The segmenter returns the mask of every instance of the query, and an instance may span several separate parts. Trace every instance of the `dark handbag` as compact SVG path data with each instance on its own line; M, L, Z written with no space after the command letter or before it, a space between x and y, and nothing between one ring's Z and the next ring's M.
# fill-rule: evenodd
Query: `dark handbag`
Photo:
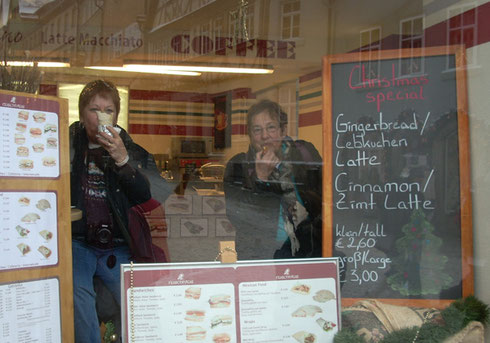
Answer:
M152 242L151 229L153 227L166 227L164 212L162 205L156 200L152 198L146 202L132 207L129 210L128 216L129 228L129 234L131 241L131 250L133 259L139 263L162 263L168 261L164 250Z

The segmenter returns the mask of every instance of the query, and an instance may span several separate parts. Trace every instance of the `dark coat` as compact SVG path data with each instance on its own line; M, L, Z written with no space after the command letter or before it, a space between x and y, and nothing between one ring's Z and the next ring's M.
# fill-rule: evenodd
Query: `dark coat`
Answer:
M128 152L129 158L129 162L120 168L115 165L113 160L109 158L104 172L106 177L107 187L108 192L112 198L123 223L128 227L128 211L132 206L146 202L151 198L150 185L147 177L141 171L141 163L147 159L149 154L140 146L133 142L127 132L122 129L120 135ZM86 167L84 161L85 157L85 153L88 148L88 141L85 130L80 124L80 122L75 122L69 127L70 139L71 183L71 205L82 210L84 214L81 220L72 222L72 234L74 238L84 238L86 234L86 218L84 208L84 199L81 182L82 178L82 173L86 173ZM117 226L117 219L114 224Z
M255 168L255 151L251 146L247 153L241 153L236 155L227 163L224 180L224 186L228 218L236 230L236 248L239 260L282 258L288 258L292 257L289 238L284 242L277 242L276 237L278 226L281 199L283 195L281 187L277 182L263 182L257 179ZM293 143L290 151L285 158L293 164L294 183L309 215L307 220L298 226L296 234L300 241L301 247L296 257L316 257L321 256L321 239L322 171L322 161L318 152L312 144L306 141L298 140ZM292 142L291 138L285 137L289 140Z

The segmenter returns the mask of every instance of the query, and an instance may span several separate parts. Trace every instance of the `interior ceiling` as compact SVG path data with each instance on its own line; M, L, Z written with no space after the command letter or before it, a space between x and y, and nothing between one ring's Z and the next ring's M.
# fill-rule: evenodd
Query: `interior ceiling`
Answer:
M280 83L321 68L321 58L311 57L299 57L290 60L275 58L268 59L235 57L231 56L219 57L214 54L188 56L184 62L189 63L197 62L218 64L226 63L269 65L273 67L275 71L272 75L262 76L210 73L195 77L174 76L150 74L132 74L95 70L87 70L81 66L88 64L84 60L103 57L97 50L85 52L81 51L73 60L80 60L71 68L62 70L44 69L44 80L48 82L56 82L61 81L70 82L101 77L106 77L116 79L127 85L142 83L157 88L175 88L179 90L206 89L218 89L220 84L243 82L244 86L248 84L260 81ZM406 7L413 8L416 1L422 6L422 0L320 0L326 15L329 7L332 12L332 23L329 27L329 39L340 42L359 35L360 30L382 24L395 13ZM218 0L160 29L172 32L176 34L189 32L189 27L195 27L196 22L208 22L216 15L226 15L238 5L238 1ZM152 57L146 52L139 49L131 53L124 58L139 60L147 60ZM319 40L326 39L326 33L318 32L314 39ZM315 25L315 22L309 22L306 18L305 25ZM147 18L148 22L154 23L153 18ZM111 60L118 65L123 61ZM335 53L348 51L334 51ZM298 46L298 50L304 47Z

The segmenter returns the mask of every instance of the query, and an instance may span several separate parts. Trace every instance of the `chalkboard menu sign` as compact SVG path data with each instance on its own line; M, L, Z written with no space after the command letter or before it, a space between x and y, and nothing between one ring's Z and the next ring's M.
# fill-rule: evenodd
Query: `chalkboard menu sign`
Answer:
M471 208L466 90L462 50L450 47L406 51L402 50L327 56L324 60L324 123L325 189L324 216L325 220L324 255L340 257L343 306L361 298L380 298L396 304L441 306L473 292Z

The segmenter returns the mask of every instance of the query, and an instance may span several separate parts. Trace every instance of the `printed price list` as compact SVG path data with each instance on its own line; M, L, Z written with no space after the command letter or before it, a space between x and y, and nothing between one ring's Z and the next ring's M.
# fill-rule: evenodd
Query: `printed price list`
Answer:
M4 343L20 343L37 342L56 343L61 342L60 299L59 290L59 283L57 279L40 280L0 285L0 327L2 328L0 336L0 341Z

